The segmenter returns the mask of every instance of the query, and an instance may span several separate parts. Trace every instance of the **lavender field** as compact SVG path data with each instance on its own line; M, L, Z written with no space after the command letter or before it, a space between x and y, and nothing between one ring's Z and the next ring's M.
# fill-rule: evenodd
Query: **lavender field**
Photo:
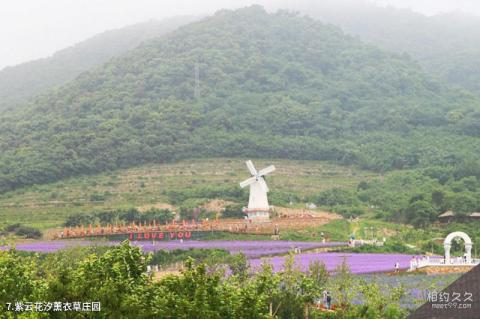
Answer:
M242 252L249 258L255 258L263 256L269 256L285 254L296 249L303 251L318 248L336 247L345 246L347 243L339 242L329 242L325 243L317 242L272 241L225 241L216 240L212 241L166 241L162 242L138 241L130 242L134 246L141 247L144 252L152 252L163 249L167 250L182 249L224 249L233 254ZM117 245L121 242L113 242L100 241L96 242L86 241L41 241L43 242L20 243L15 245L17 250L45 253L54 252L58 250L76 246L101 245ZM0 249L4 250L9 248L3 245Z
M394 271L394 264L398 261L401 269L407 269L412 256L399 254L375 254L314 252L316 248L336 247L345 246L344 242L329 242L325 243L317 242L271 241L227 241L216 240L212 241L175 241L155 242L145 241L131 242L132 245L140 247L146 252L152 252L163 249L167 250L182 249L224 249L233 254L243 252L250 260L250 264L253 270L258 269L263 262L271 263L275 271L281 271L285 260L284 255L295 250L301 250L300 254L295 254L295 265L304 271L308 269L309 264L315 261L320 261L324 263L329 271L332 271L345 260L354 274L362 274ZM44 253L54 252L59 250L78 246L99 245L116 245L121 242L93 241L40 241L39 242L19 243L15 245L16 250ZM1 246L2 251L9 248L6 246Z
M324 263L328 271L334 271L336 267L340 265L345 260L353 274L362 274L393 271L396 262L399 262L400 269L408 269L410 264L411 255L395 254L352 253L303 253L301 254L295 255L295 266L299 268L303 271L306 271L311 263L315 261L319 261ZM282 271L285 260L285 257L278 256L280 257L264 258L257 258L251 259L250 264L253 269L258 269L262 263L267 262L273 266L274 271Z
M249 258L257 258L263 256L270 256L284 254L299 248L302 251L318 248L336 247L345 246L347 243L339 242L329 242L325 243L317 242L305 242L283 241L215 241L186 241L182 242L178 241L161 242L157 242L154 244L151 242L132 242L133 245L141 247L144 251L149 252L164 249L168 250L179 249L213 249L213 248L226 250L233 254L242 252Z
M390 276L386 274L366 274L357 276L355 280L364 280L368 282L373 282L377 283L386 295L392 288L401 286L405 290L405 294L400 303L401 303L402 307L413 309L424 303L428 295L428 291L440 291L449 285L460 277L461 273L428 275L417 273L411 273L398 276ZM359 299L357 303L362 303Z
M58 250L70 248L82 246L87 246L93 243L86 241L38 241L40 242L18 243L14 245L4 246L0 246L0 250L7 250L11 248L15 248L17 250L22 251L26 251L40 253L50 253L58 251Z

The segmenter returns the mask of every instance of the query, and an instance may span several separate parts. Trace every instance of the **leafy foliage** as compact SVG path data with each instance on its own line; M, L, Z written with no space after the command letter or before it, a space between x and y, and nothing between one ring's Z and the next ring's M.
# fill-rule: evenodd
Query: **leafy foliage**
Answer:
M469 215L473 212L480 211L480 181L479 177L480 165L479 160L466 160L454 166L438 166L422 169L397 171L386 174L384 177L360 182L356 189L334 188L323 191L315 195L310 196L310 200L321 206L339 213L346 217L362 215L366 213L372 213L373 217L386 219L392 221L412 224L420 227L424 227L436 221L439 215L444 212L450 210L459 215Z
M182 249L166 250L158 250L153 253L149 262L150 264L155 265L159 265L163 266L179 262L184 262L187 258L191 258L198 262L206 262L206 260L213 259L217 260L220 259L227 260L229 255L228 251L220 249L193 249L191 248L187 250Z
M35 257L31 258L23 258L17 255L15 251L7 252L0 251L0 312L6 313L7 303L11 303L22 300L26 301L35 299L38 295L41 286L35 279L35 265L37 260Z
M244 218L245 214L242 209L246 205L242 204L233 204L225 207L225 209L222 213L222 217L225 218Z

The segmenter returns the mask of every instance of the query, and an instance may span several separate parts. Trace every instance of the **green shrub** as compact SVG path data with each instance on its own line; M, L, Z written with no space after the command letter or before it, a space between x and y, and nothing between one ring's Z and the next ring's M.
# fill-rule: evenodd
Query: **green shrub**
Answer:
M15 234L18 236L22 236L26 238L28 238L37 239L42 237L42 232L39 230L35 228L26 226L20 226L15 230Z
M75 214L68 216L64 224L65 227L74 227L84 225L84 226L89 224L92 220L92 216L86 213L75 213Z
M225 209L222 214L222 218L244 218L245 214L242 210L242 209L244 205L242 204L232 204L227 206L226 205Z
M6 226L5 229L5 231L10 232L14 232L23 225L19 224L21 223L14 223L16 224L11 224Z
M347 205L351 206L359 202L355 191L347 189L335 188L326 190L317 195L314 201L317 205L324 206L328 206Z
M217 261L219 257L220 258L226 261L230 255L228 251L221 249L195 249L191 248L189 249L159 250L153 253L150 262L151 265L160 265L164 266L178 262L182 262L189 258L193 258L197 262L204 262L211 258L215 258Z

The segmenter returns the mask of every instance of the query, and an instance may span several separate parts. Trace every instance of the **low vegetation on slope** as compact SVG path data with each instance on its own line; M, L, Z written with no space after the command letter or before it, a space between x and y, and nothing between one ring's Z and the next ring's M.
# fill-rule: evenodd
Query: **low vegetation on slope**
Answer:
M229 199L243 206L247 203L248 191L240 188L238 183L249 176L243 158L229 159L211 159L187 160L172 164L149 165L97 175L78 177L50 184L34 186L6 193L0 196L0 227L20 222L27 225L32 225L43 229L62 225L69 216L79 213L87 215L93 212L111 211L115 209L129 209L133 207L165 209L188 208L199 206L215 198ZM254 160L256 166L262 167L268 164L274 164L278 170L268 178L267 182L271 189L270 200L273 204L289 206L289 200L293 201L293 207L303 207L309 197L321 191L336 188L355 188L358 183L371 180L379 175L370 172L323 162L308 161L275 160Z
M202 218L215 216L215 209L206 204L213 200L227 208L224 213L231 217L237 217L248 200L248 191L239 187L238 183L249 176L244 163L244 159L238 158L231 159L219 158L180 161L174 164L149 165L90 176L78 177L55 183L25 188L0 195L0 227L19 223L44 229L61 225L66 222L68 216L83 216L91 222L88 216L100 216L103 212L126 211L136 207L143 211L162 213L166 209L179 212L182 217L189 219L199 211ZM345 217L359 216L363 219L376 219L411 224L422 227L436 221L439 214L451 210L461 215L467 215L480 210L480 162L475 162L450 168L434 167L423 169L394 171L382 175L349 167L314 161L304 161L256 159L255 163L259 168L273 163L277 168L276 172L266 178L271 191L268 198L274 206L305 208L305 203L314 203L321 210L335 212Z

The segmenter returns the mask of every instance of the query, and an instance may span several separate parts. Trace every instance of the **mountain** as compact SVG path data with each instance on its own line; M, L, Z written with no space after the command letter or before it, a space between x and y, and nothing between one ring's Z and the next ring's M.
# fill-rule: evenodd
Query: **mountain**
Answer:
M219 11L213 16L190 24L163 36L147 41L131 51L81 75L61 88L35 99L32 103L0 117L0 192L38 183L50 182L74 175L93 173L152 162L165 162L185 158L228 156L328 160L378 171L435 165L454 165L480 155L480 102L476 97L459 89L454 89L423 72L417 63L407 56L388 53L343 33L339 28L285 11L269 14L262 7L254 6L234 11ZM198 89L195 96L195 68L199 71Z
M402 53L407 53L417 60L429 72L451 83L468 89L480 96L480 17L457 12L455 13L440 14L429 17L406 9L400 9L392 7L379 7L372 3L357 1L323 1L299 0L292 6L296 9L324 22L340 26L346 33L358 36L364 41L393 52Z
M186 16L172 18L159 21L154 20L119 29L107 31L79 43L69 48L64 49L47 58L37 60L0 70L0 110L23 103L29 98L55 87L62 85L75 78L81 73L94 67L102 64L111 58L121 55L127 51L134 48L146 40L172 31L180 26L200 18Z

